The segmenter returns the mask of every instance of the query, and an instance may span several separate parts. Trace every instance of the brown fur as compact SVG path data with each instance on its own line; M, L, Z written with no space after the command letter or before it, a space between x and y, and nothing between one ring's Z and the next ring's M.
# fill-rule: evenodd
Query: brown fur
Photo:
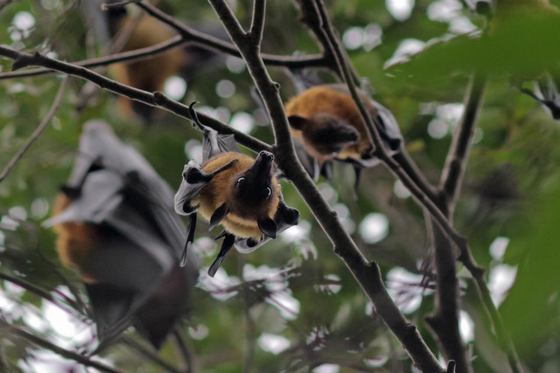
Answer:
M361 118L359 111L352 98L341 85L326 85L311 88L290 100L286 105L286 111L288 115L296 115L309 119L318 114L323 113L329 114L339 118L353 127L359 132L359 138L357 142L345 148L335 156L340 159L345 159L349 158L360 159L362 154L372 147L367 132L365 125ZM292 135L302 141L306 151L321 163L335 157L330 155L321 154L313 149L304 141L302 131L290 128ZM362 92L361 95L366 107L370 112L372 116L377 116L376 110L370 102L371 98Z
M56 247L60 260L66 267L71 268L79 272L84 282L89 283L95 283L98 281L94 277L85 270L91 253L95 248L95 244L98 237L98 227L89 223L75 222L77 223L63 223L54 226L54 230L57 234ZM57 215L63 211L73 201L66 196L60 193L55 202L53 208L53 215Z
M204 218L209 221L215 210L223 204L227 202L230 209L229 214L223 219L221 223L227 231L239 237L259 239L263 236L257 225L257 219L261 217L267 216L273 219L276 213L280 199L280 188L276 179L272 177L272 196L268 204L260 206L258 210L243 210L251 207L243 206L237 206L232 202L231 191L237 178L238 174L246 170L253 165L254 159L244 154L233 152L228 152L217 155L206 162L203 166L204 172L211 172L237 158L238 162L234 166L216 175L208 185L204 187L196 198L191 202L193 206L200 205L199 211ZM254 216L254 219L244 218L239 215L248 216Z
M184 62L184 54L181 48L174 48L156 57L128 64L117 64L112 66L110 71L116 80L124 84L130 85L134 87L151 92L163 90L166 80L172 76L179 74ZM139 22L122 51L129 51L152 46L172 38L175 34L171 29L153 18L145 15ZM131 101L121 96L119 102L126 113L132 114ZM121 23L121 29L134 21L127 17Z

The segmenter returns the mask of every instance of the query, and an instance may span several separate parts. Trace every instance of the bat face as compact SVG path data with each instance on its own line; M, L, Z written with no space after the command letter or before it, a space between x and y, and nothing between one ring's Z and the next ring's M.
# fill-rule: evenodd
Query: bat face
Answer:
M191 210L197 205L202 216L210 222L210 230L220 224L229 232L239 237L261 239L263 235L276 236L273 219L276 213L280 199L280 189L272 173L274 156L268 152L261 152L255 160L248 156L234 152L226 152L211 158L201 170L209 175L218 172L211 179L200 191L199 195L191 201ZM195 181L201 177L197 171L186 176L186 180Z
M258 156L252 166L246 170L233 176L229 190L228 203L231 211L242 218L250 219L270 217L273 207L274 202L278 202L278 187L272 183L272 163L274 158L271 153L263 151Z

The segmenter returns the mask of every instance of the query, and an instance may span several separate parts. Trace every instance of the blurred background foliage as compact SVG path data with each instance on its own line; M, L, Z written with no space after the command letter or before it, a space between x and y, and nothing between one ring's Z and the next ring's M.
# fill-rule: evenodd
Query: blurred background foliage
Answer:
M451 137L464 108L462 101L472 67L487 70L491 75L455 219L456 227L467 236L477 261L488 268L488 283L528 372L550 373L560 371L559 231L557 225L560 208L560 128L545 109L516 88L521 84L530 87L543 69L560 60L557 44L560 24L552 18L517 17L514 22L493 23L492 38L477 37L489 20L472 12L459 0L353 0L327 2L329 11L359 74L369 79L374 97L394 112L406 141L407 149L431 182L437 183ZM182 331L202 372L397 372L414 370L406 354L375 314L371 304L333 251L331 244L291 185L283 184L285 199L302 213L301 223L251 255L231 254L213 280L204 275L218 248L201 223L195 249L202 259L201 278L192 299L191 309L182 322ZM104 118L122 139L136 147L173 188L178 186L184 162L201 157L201 137L186 120L162 111L147 125L139 117L121 112L114 94L99 91L82 111L76 109L77 98L85 82L73 78L60 109L43 135L0 186L0 274L0 317L73 351L90 351L96 342L91 322L74 309L76 299L85 299L78 277L60 265L54 247L54 233L39 226L49 215L58 187L67 179L76 151L82 124L92 118ZM435 352L438 348L425 326L424 318L433 308L433 289L421 287L421 263L428 256L428 242L422 214L406 189L381 166L366 171L356 201L352 192L352 172L348 167L337 166L334 182L318 181L321 190L367 257L379 262L392 295ZM101 51L90 40L79 2L72 0L0 0L0 43L29 51L39 50L69 61L94 57ZM215 69L198 73L187 82L175 77L166 82L165 93L178 98L187 90L182 102L200 101L199 109L268 143L273 140L266 116L249 95L253 84L241 60L223 56ZM33 78L0 81L0 166L4 166L35 129L50 107L62 78L51 75ZM460 271L464 295L460 332L470 348L476 372L508 372L488 335L485 320L466 271ZM298 20L297 10L290 1L269 2L263 52L278 54L317 53L319 48ZM83 372L82 367L18 338L0 327L0 372ZM210 6L204 1L161 0L159 8L192 26L220 26ZM159 372L161 368L122 340L95 358L126 371ZM282 69L270 69L286 100L295 94L294 88ZM5 275L34 285L50 294L52 302L6 279ZM247 25L251 7L249 0L232 0L238 16ZM178 362L174 345L169 341L159 353L162 360ZM124 337L148 347L131 329ZM10 71L10 61L2 59L0 71Z

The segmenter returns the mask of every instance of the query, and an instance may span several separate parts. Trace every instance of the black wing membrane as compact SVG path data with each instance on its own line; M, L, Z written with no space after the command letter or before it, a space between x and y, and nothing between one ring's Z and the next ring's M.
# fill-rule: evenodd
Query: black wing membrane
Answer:
M89 222L105 228L99 244L88 263L88 269L100 282L86 286L91 302L100 340L112 338L133 322L139 332L156 347L160 347L168 332L185 310L188 294L192 291L198 275L197 261L193 253L189 253L188 267L179 268L179 260L185 239L184 226L173 210L173 192L148 163L135 149L122 143L113 133L109 126L100 121L91 121L85 124L80 143L80 151L66 189L74 191L76 198L63 212L43 223L48 226L68 222ZM174 314L163 312L167 303L173 304ZM149 306L154 297L159 298L157 307Z

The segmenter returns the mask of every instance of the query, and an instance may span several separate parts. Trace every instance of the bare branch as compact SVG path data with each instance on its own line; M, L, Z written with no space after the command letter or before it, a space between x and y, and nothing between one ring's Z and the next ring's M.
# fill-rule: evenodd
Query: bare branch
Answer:
M0 329L6 329L10 333L25 339L31 343L43 348L47 349L63 357L77 362L85 366L97 369L97 370L108 373L125 373L118 369L110 367L102 363L90 360L90 359L84 356L60 347L42 338L20 328L12 325L0 318Z
M13 68L17 69L29 66L40 66L85 79L91 81L101 87L133 100L139 101L151 106L162 108L181 117L191 120L190 114L188 106L170 99L160 92L152 93L125 85L112 80L86 68L67 63L44 56L38 53L33 54L33 55L17 51L8 47L0 46L0 55L14 60ZM219 132L225 134L233 134L238 142L248 148L257 152L263 150L272 151L271 146L253 137L236 130L225 124L205 114L199 113L198 116L203 124L214 129Z
M436 359L422 339L415 326L404 317L390 297L384 286L379 268L376 263L368 261L359 250L341 224L335 212L331 209L297 159L289 130L287 119L279 92L279 86L271 80L263 61L259 54L260 45L248 42L241 26L224 0L209 0L228 32L239 49L259 90L271 119L276 141L275 148L276 161L281 169L298 190L321 226L333 244L335 253L340 256L373 303L379 315L404 346L416 365L425 372L443 372Z
M39 125L33 133L22 147L14 156L8 163L0 175L0 183L8 176L11 171L21 159L46 128L55 114L62 101L62 99L66 90L68 79L69 78L65 77L62 82L53 102L47 114Z
M185 366L184 373L196 373L194 357L182 335L179 327L177 325L173 332L173 336L175 345L182 357Z
M71 64L88 68L94 68L103 66L107 66L112 64L126 62L130 63L144 60L156 57L160 54L178 46L186 45L188 42L183 40L181 36L178 35L164 42L148 47L126 52L114 54L104 57L85 60L81 61L71 62ZM41 68L22 71L10 72L0 74L0 80L31 77L55 73L53 70Z
M450 147L442 173L440 187L442 195L446 201L446 215L452 217L457 200L464 175L466 164L474 135L479 112L482 105L486 83L486 77L479 73L475 73L472 77L469 90L466 96L465 111L455 133L451 147Z
M459 329L459 312L460 308L459 295L459 284L456 267L456 259L452 243L442 230L432 219L427 227L432 233L433 261L437 276L437 292L435 298L435 311L425 319L436 337L445 358L455 361L457 373L471 373L472 369ZM484 83L485 79L478 74L474 75L465 95L465 113L458 126L443 170L438 202L439 209L452 221L453 211L464 172L467 155L473 136L477 117L483 102Z
M453 141L448 154L441 178L440 186L441 204L440 208L451 221L466 168L466 164L474 135L479 112L482 105L486 82L486 76L477 72L472 77L469 90L467 94L465 112L454 135ZM476 263L468 245L458 258L472 274L477 291L486 310L492 322L499 345L507 354L511 369L515 373L523 371L513 343L504 327L501 317L492 299L487 285L485 281L484 270ZM451 277L446 274L455 271L454 257L451 247L440 238L435 247L437 276ZM446 323L444 313L449 316L451 310L444 310L449 307L452 294L451 287L452 283L441 279L440 289L448 295L442 293L439 304L443 311L437 310L435 316L438 322ZM461 363L457 360L457 371L461 372ZM446 326L442 325L441 332L444 333ZM457 279L454 286L458 286Z
M60 301L47 291L25 280L0 272L0 279L6 281L10 282L21 287L60 308L69 313L78 316L73 312L76 312L82 316L88 316L80 310L75 302L67 297L63 297L70 307L67 307L66 303ZM64 295L60 293L61 297Z
M165 370L172 373L185 373L178 369L174 367L169 363L163 360L154 352L149 348L143 345L131 338L124 336L122 336L119 341L127 346L137 352L140 356L149 360L156 365Z
M256 0L252 3L254 4L253 9L252 23L250 28L249 35L252 39L252 42L256 45L260 45L262 41L263 33L265 22L266 4L266 0Z

